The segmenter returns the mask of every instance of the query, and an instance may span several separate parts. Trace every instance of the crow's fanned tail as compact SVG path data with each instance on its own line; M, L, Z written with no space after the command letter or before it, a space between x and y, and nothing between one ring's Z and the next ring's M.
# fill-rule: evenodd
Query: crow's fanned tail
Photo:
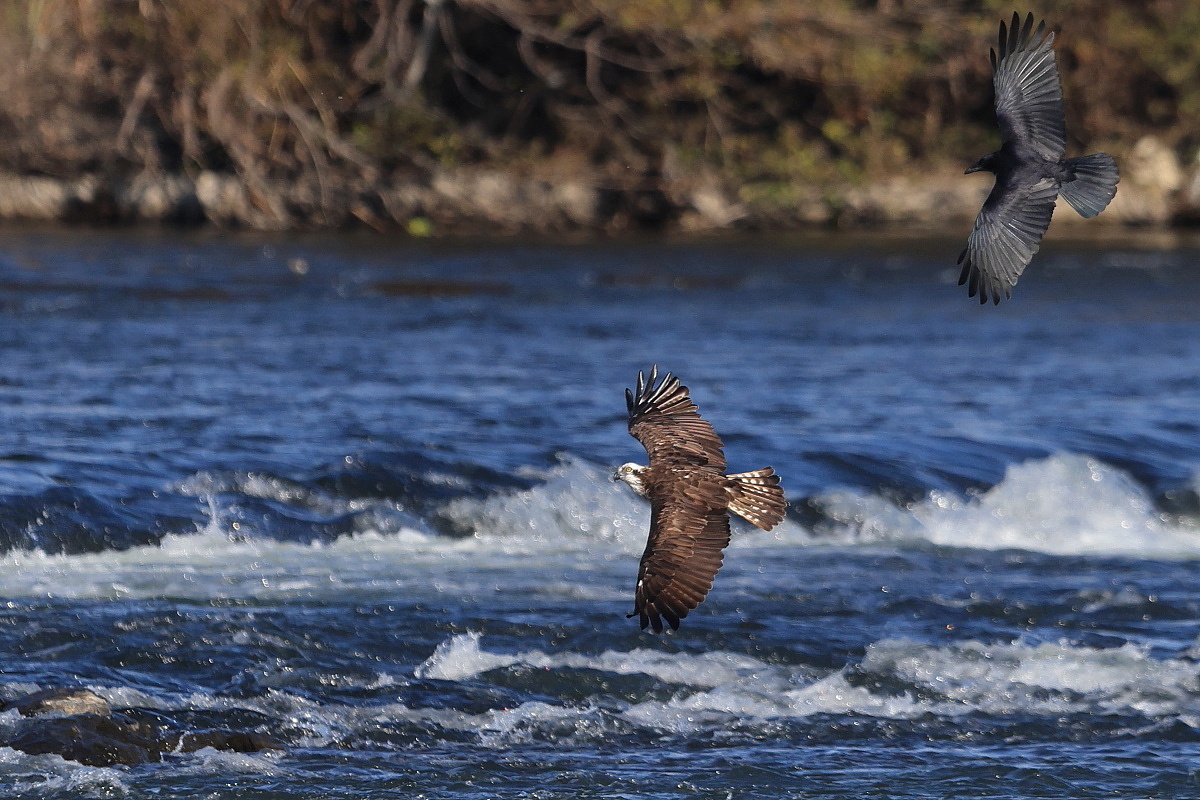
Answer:
M1118 168L1112 156L1106 153L1097 153L1089 155L1068 159L1063 162L1071 176L1060 185L1061 196L1083 217L1090 218L1100 213L1115 196L1119 175Z

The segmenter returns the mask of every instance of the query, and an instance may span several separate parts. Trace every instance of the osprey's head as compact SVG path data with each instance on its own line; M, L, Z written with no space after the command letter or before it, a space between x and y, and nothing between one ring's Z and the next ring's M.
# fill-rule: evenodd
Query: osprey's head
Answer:
M984 171L995 172L995 161L998 153L991 153L980 158L965 170L964 174L969 174L980 171Z
M629 462L620 466L613 474L612 479L622 481L629 485L638 496L647 497L647 491L642 479L642 474L649 468L635 463Z

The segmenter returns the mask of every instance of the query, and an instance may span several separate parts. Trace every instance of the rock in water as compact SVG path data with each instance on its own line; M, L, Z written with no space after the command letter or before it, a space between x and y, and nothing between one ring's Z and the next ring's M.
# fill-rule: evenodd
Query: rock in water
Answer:
M83 688L69 688L62 687L48 689L25 695L7 703L0 704L0 711L14 708L25 717L57 712L64 715L91 714L107 717L111 712L107 701L90 690Z
M81 714L76 716L41 719L25 723L15 737L7 743L9 747L32 755L56 754L66 759L90 766L135 765L161 760L161 747L157 739L145 737L135 727L117 719L93 714Z

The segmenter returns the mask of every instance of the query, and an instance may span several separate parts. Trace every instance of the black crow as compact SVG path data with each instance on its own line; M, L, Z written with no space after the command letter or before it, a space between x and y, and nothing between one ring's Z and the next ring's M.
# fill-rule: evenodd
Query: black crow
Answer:
M1079 214L1090 219L1104 209L1115 195L1119 172L1112 156L1100 153L1063 160L1065 137L1064 111L1060 81L1052 47L1054 32L1045 32L1045 21L1033 29L1033 14L1028 14L1023 25L1015 12L1009 29L1002 20L999 29L999 52L991 50L996 115L1001 137L1001 149L977 160L965 173L987 170L995 174L995 184L975 220L968 242L958 261L962 266L959 284L968 283L969 297L978 294L981 303L1007 298L1021 273L1038 250L1060 193Z

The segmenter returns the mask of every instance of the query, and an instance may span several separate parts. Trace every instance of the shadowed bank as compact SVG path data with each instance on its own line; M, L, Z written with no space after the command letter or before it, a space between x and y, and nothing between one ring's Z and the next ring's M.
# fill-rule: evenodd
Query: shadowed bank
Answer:
M100 222L156 221L275 228L365 227L414 233L754 229L968 219L980 197L952 178L970 156L994 148L987 67L977 53L1009 6L926 3L707 3L682 0L486 0L299 3L291 1L184 3L51 0L13 0L0 17L0 55L8 66L0 80L0 217ZM1115 224L1172 224L1196 220L1200 199L1194 161L1200 106L1194 75L1200 60L1200 16L1188 2L1094 4L1077 0L1054 5L1051 26L1063 32L1060 54L1073 147L1112 151L1129 177L1108 219Z

